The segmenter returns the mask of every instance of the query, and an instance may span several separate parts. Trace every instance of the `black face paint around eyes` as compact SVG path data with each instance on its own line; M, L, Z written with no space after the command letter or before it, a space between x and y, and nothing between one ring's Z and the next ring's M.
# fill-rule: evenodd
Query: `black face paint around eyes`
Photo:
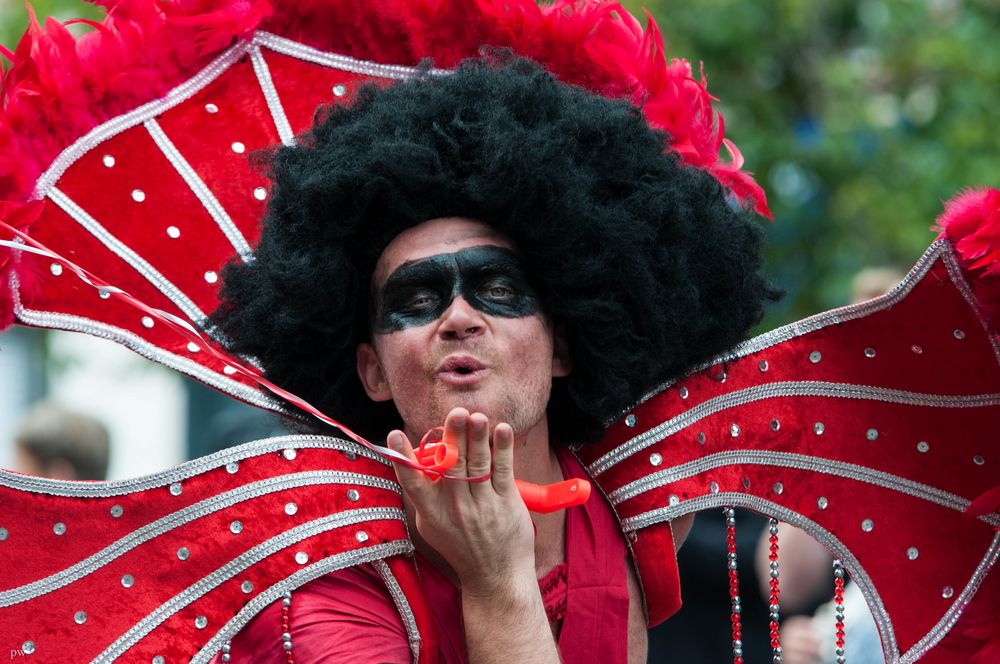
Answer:
M494 246L478 246L447 254L440 254L405 263L394 271L374 296L373 330L385 334L431 323L440 317L457 297L461 296L475 309L487 315L506 318L519 318L535 314L539 310L537 297L527 280L517 256L509 250Z

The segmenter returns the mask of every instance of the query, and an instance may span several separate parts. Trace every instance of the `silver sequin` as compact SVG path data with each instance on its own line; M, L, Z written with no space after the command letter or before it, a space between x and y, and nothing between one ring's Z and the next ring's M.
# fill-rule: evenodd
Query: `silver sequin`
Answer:
M206 616L198 616L195 620L195 626L199 629L203 629L208 625L208 621Z
M180 237L181 233L179 228L175 226L169 226L166 230L168 236L173 239L176 239Z
M56 276L60 276L63 271L63 266L58 263L52 263L50 266L50 271L52 275Z
M99 290L98 288L98 294L101 299L109 299L110 297L110 292L104 288L100 288Z
M731 425L730 430L730 434L733 438L738 437L740 433L740 429L739 425L735 423Z
M979 465L981 465L980 466L985 464L985 458L981 455L974 455L973 460L974 464Z
M926 453L929 449L929 444L925 441L919 441L916 445L917 450L922 453Z
M227 365L223 367L223 373L227 375L234 375L238 372L237 371L234 367Z
M918 557L919 553L917 547L909 547L906 552L908 560L914 560Z
M212 284L218 282L219 276L215 271L206 271L204 274L204 278L207 283Z
M9 538L9 531L5 528L0 528L0 541L3 541Z
M121 505L115 504L110 509L110 513L112 517L117 518L121 517L124 511Z
M822 358L822 354L818 351L812 351L809 355L809 361L814 364L820 362Z
M347 497L351 502L359 500L360 496L358 491L354 489L347 490Z
M115 158L112 155L108 154L102 157L102 162L105 167L110 168L114 167L116 162Z
M825 496L820 496L817 500L817 507L821 510L825 510L828 506L828 500Z
M704 432L699 432L697 436L698 443L704 445L706 442L706 436Z
M65 524L62 522L56 522L53 527L53 532L57 535L61 535L65 534L67 529Z
M309 557L307 553L303 551L300 551L295 554L295 559L298 564L303 565L307 563L309 559Z
M135 580L133 575L129 574L125 574L121 579L121 585L125 588L131 588L134 584Z
M942 590L942 597L946 599L951 598L954 594L954 589L950 586L945 586Z
M287 460L294 460L297 455L297 450L289 448L282 451L283 457Z
M773 492L777 495L781 495L783 492L784 488L782 483L780 482L776 482L773 487Z
M637 417L633 414L628 414L625 419L625 424L629 427L634 427L637 422Z
M243 532L244 527L242 522L238 520L234 520L230 525L230 531L234 534L239 534Z
M768 361L764 360L760 360L758 363L758 367L761 372L767 372L769 367Z
M226 464L225 469L230 474L234 474L238 472L239 468L239 462L231 462Z
M139 189L135 189L131 192L131 196L134 201L140 203L145 201L146 197L145 192Z
M649 461L652 466L658 466L662 464L662 455L655 452L649 455Z
M151 329L155 324L154 319L148 316L144 316L141 320L141 325L147 329Z
M710 492L714 494L719 492L719 486L717 482L713 481L711 482L710 483L709 488Z
M190 555L189 549L186 547L182 547L178 549L177 554L178 559L183 561L189 559Z
M966 335L964 331L960 329L956 329L953 331L953 335L956 339L960 340L964 339Z
M152 662L152 664L165 664L165 658L162 656L157 656L153 657Z
M366 542L369 538L368 534L364 531L360 531L356 533L356 540L360 543Z
M169 491L171 495L176 496L180 496L183 490L182 485L178 482L174 482L169 485Z
M689 391L687 387L685 386L681 386L678 391L679 395L681 399L686 399L689 395Z
M875 428L871 428L867 430L866 435L867 440L871 441L875 441L878 437L878 432Z
M79 625L81 625L85 623L87 619L87 614L83 611L77 611L74 615L74 622Z
M912 345L911 349L914 354L922 354L923 350L921 346L917 345Z
M241 142L232 142L231 148L234 153L240 154L244 153L246 149L245 145Z
M675 506L679 504L680 500L678 496L674 495L670 495L668 498L668 504L671 506Z
M751 481L749 477L744 477L742 480L742 484L745 489L749 489L751 485Z
M28 640L23 643L21 649L24 654L30 655L35 653L36 649L35 642Z
M241 591L245 594L250 594L253 590L254 587L252 582L249 580L244 580L241 585Z
M816 422L813 427L814 434L821 435L825 432L825 425L821 422Z
M263 187L256 187L253 192L254 198L260 201L264 201L267 196L267 190Z
M868 358L873 358L876 356L876 352L874 348L869 347L864 349L864 355Z
M297 504L293 502L285 503L284 509L285 513L290 516L295 515L298 510Z
M200 351L200 350L199 346L195 343L190 341L187 345L187 350L192 353L196 353Z
M769 424L771 430L777 432L780 428L780 423L778 419L772 419Z
M209 103L204 106L207 113L213 114L218 113L219 109L217 105L213 103Z
M346 93L346 86L342 84L338 84L334 86L332 90L334 95L338 97L344 96Z
M873 530L874 524L872 519L864 519L861 524L861 529L865 532L870 532Z

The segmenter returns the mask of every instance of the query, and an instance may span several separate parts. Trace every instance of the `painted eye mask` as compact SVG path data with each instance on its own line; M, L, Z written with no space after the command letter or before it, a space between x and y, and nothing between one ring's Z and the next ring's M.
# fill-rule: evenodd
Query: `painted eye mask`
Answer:
M539 309L537 296L525 277L521 263L512 251L496 246L469 247L453 253L435 255L402 264L391 274L375 295L374 302L373 328L375 332L385 334L428 324L438 319L460 295L475 309L487 315L506 318L519 318L535 314Z

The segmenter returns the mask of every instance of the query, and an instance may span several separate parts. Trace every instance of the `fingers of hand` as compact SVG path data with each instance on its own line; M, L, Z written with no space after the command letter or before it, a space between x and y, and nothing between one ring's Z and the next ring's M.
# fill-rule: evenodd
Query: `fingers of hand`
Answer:
M501 423L496 426L493 436L493 468L492 483L497 492L505 494L514 490L514 462L513 458L514 436L512 427L505 423Z
M407 467L399 463L393 464L398 480L404 491L412 499L418 497L420 492L426 490L429 480L422 471ZM417 461L413 448L406 436L400 431L394 430L387 436L386 443L389 448L401 454L412 461Z
M489 473L491 466L491 454L489 442L489 421L486 415L479 413L473 413L468 419L467 442L467 476L472 477L483 477Z
M467 440L468 434L469 412L463 408L455 408L450 411L446 417L444 428L443 440L447 443L457 447L459 454L458 460L449 473L454 476L461 477L467 476L466 472L467 460Z

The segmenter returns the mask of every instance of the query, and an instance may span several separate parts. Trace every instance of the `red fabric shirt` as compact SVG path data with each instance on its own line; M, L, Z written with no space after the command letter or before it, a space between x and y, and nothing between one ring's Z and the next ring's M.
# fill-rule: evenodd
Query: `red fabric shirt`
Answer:
M566 522L566 561L538 580L549 620L563 620L557 643L564 662L600 661L609 664L624 664L627 660L629 598L626 573L627 557L624 539L613 513L596 490L586 505L568 510ZM405 628L383 580L371 565L362 565L327 574L293 592L290 619L294 659L301 663L351 663L407 662L412 660ZM459 590L448 578L418 553L416 559L423 590L432 608L440 642L440 662L450 664L465 664L467 660ZM287 661L281 638L281 602L274 603L259 614L232 640L232 662L252 661L267 664L283 664ZM588 476L570 452L559 447L557 454L565 478Z

